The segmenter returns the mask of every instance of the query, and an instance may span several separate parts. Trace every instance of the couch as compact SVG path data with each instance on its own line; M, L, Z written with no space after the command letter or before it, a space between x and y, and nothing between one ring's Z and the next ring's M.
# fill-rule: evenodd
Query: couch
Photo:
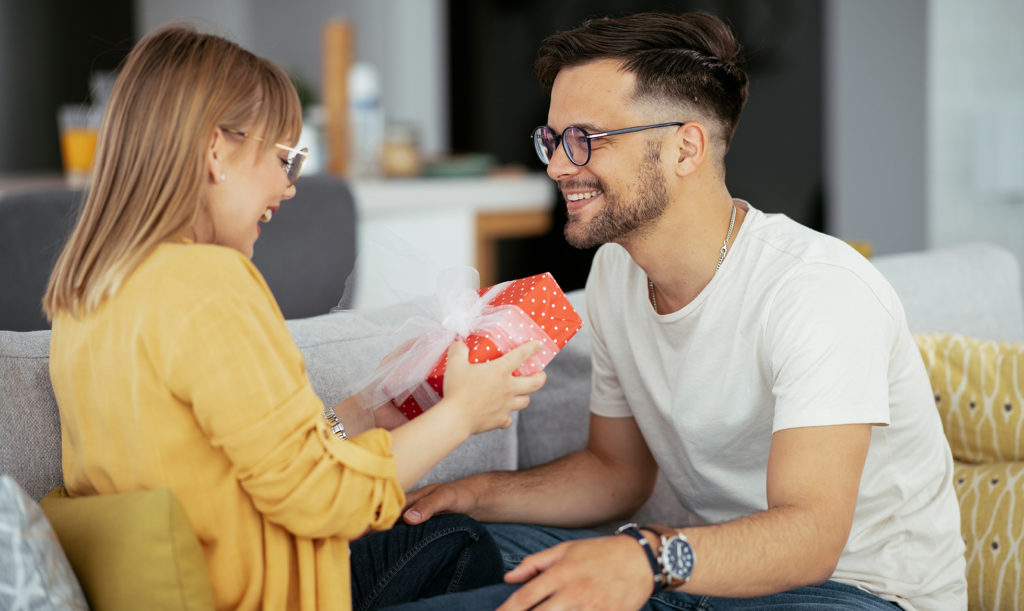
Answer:
M1008 251L988 244L971 244L933 250L876 257L873 261L894 286L903 301L912 331L926 342L959 345L955 338L980 339L983 347L1020 351L1014 343L1024 342L1024 312L1018 262ZM548 366L548 384L534 395L530 408L519 414L513 427L473 437L428 473L422 483L447 480L485 470L507 470L532 467L584 446L587 434L587 399L589 391L589 337L586 325ZM36 502L61 483L59 417L47 374L49 331L18 332L0 331L0 473L10 474ZM327 404L338 402L354 390L344 383L365 374L389 349L372 340L382 328L395 323L394 312L386 309L362 315L340 312L286 321L303 354L314 388ZM972 577L972 608L991 608L998 603L1024 609L1020 568L1024 560L1024 538L1015 526L1001 538L1002 554L1016 555L1016 569L1003 569L999 577L979 572ZM643 522L686 523L688 518L661 481L636 518ZM965 529L981 528L979 534L964 532L977 564L991 569L991 542L985 538L994 525L978 526L979 512L987 511L978 502L979 486L971 483L971 514L964 517ZM1024 489L1024 467L1019 447L1014 459L1011 449L994 458L1012 465L1000 472L1009 474L1009 495ZM1003 413L1001 398L991 399L1000 406L999 417L1015 426L1016 444L1024 447L1019 394L1014 400L1016 414ZM1024 524L1024 504L998 510L1008 523ZM1007 375L1020 393L1024 386L1024 355L1019 355L1018 376ZM572 291L569 298L583 312L583 291ZM953 381L959 401L966 383L959 378ZM925 361L936 367L936 354L925 354ZM970 461L980 457L957 456Z
M346 280L354 266L356 254L356 208L348 183L335 177L321 174L303 177L294 197L282 204L287 213L276 216L272 223L264 225L253 259L277 298L282 311L289 318L303 318L328 311L343 298ZM26 331L50 328L40 306L51 270L77 218L85 193L72 187L0 193L0 276L4 283L0 296L0 329Z

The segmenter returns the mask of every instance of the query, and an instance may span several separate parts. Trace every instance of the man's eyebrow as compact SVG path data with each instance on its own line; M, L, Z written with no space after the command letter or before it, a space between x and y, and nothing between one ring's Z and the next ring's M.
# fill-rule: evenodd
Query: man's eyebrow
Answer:
M589 134L601 132L606 130L600 127L593 123L587 122L574 122L563 127L563 130L569 127L576 127L581 129ZM552 127L553 130L556 129Z
M587 122L574 124L575 126L580 128L589 134L592 133L596 133L606 131L605 129L600 127L596 124Z

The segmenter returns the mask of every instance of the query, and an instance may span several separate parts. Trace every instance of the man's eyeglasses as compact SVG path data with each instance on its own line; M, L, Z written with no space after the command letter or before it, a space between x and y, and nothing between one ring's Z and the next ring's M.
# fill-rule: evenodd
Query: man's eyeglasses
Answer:
M537 155L545 166L549 164L559 144L561 143L570 162L577 166L583 166L587 164L591 155L591 140L601 137L629 133L667 126L682 126L685 122L669 122L650 125L640 126L608 131L594 134L589 134L582 128L575 126L568 126L559 137L549 126L539 126L532 132L532 138Z
M290 147L276 142L274 146L289 153L287 159L285 166L285 170L289 181L289 186L293 185L299 178L304 162L309 155L309 151L307 147L299 148ZM244 137L250 137L263 143L264 139L246 132L229 128L221 127L223 131Z

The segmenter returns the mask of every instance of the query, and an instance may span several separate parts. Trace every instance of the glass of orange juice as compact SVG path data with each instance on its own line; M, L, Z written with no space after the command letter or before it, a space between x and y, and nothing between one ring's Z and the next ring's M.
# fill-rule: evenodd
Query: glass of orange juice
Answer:
M84 187L88 185L91 174L100 120L100 112L91 106L80 104L61 105L58 110L58 119L62 160L66 179L69 185L75 187Z

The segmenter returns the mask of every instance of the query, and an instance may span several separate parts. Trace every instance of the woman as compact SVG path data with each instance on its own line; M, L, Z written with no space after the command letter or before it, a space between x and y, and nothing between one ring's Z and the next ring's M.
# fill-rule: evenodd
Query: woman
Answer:
M366 532L391 528L403 507L405 489L470 435L510 424L510 412L526 406L529 394L543 385L543 375L515 378L510 373L538 349L528 344L489 364L469 365L466 346L456 343L450 352L443 402L390 432L379 427L356 435L352 418L363 410L351 400L327 411L312 389L300 354L261 275L249 261L260 228L293 193L306 152L293 148L301 127L299 100L281 69L224 39L181 28L166 28L141 40L126 60L110 99L99 139L94 182L80 218L55 267L43 304L52 321L51 378L61 414L65 484L73 496L170 487L183 505L203 546L217 608L368 608L501 580L501 563L492 540L478 524L460 515L418 530L404 526L360 538ZM336 437L335 412L352 438Z

